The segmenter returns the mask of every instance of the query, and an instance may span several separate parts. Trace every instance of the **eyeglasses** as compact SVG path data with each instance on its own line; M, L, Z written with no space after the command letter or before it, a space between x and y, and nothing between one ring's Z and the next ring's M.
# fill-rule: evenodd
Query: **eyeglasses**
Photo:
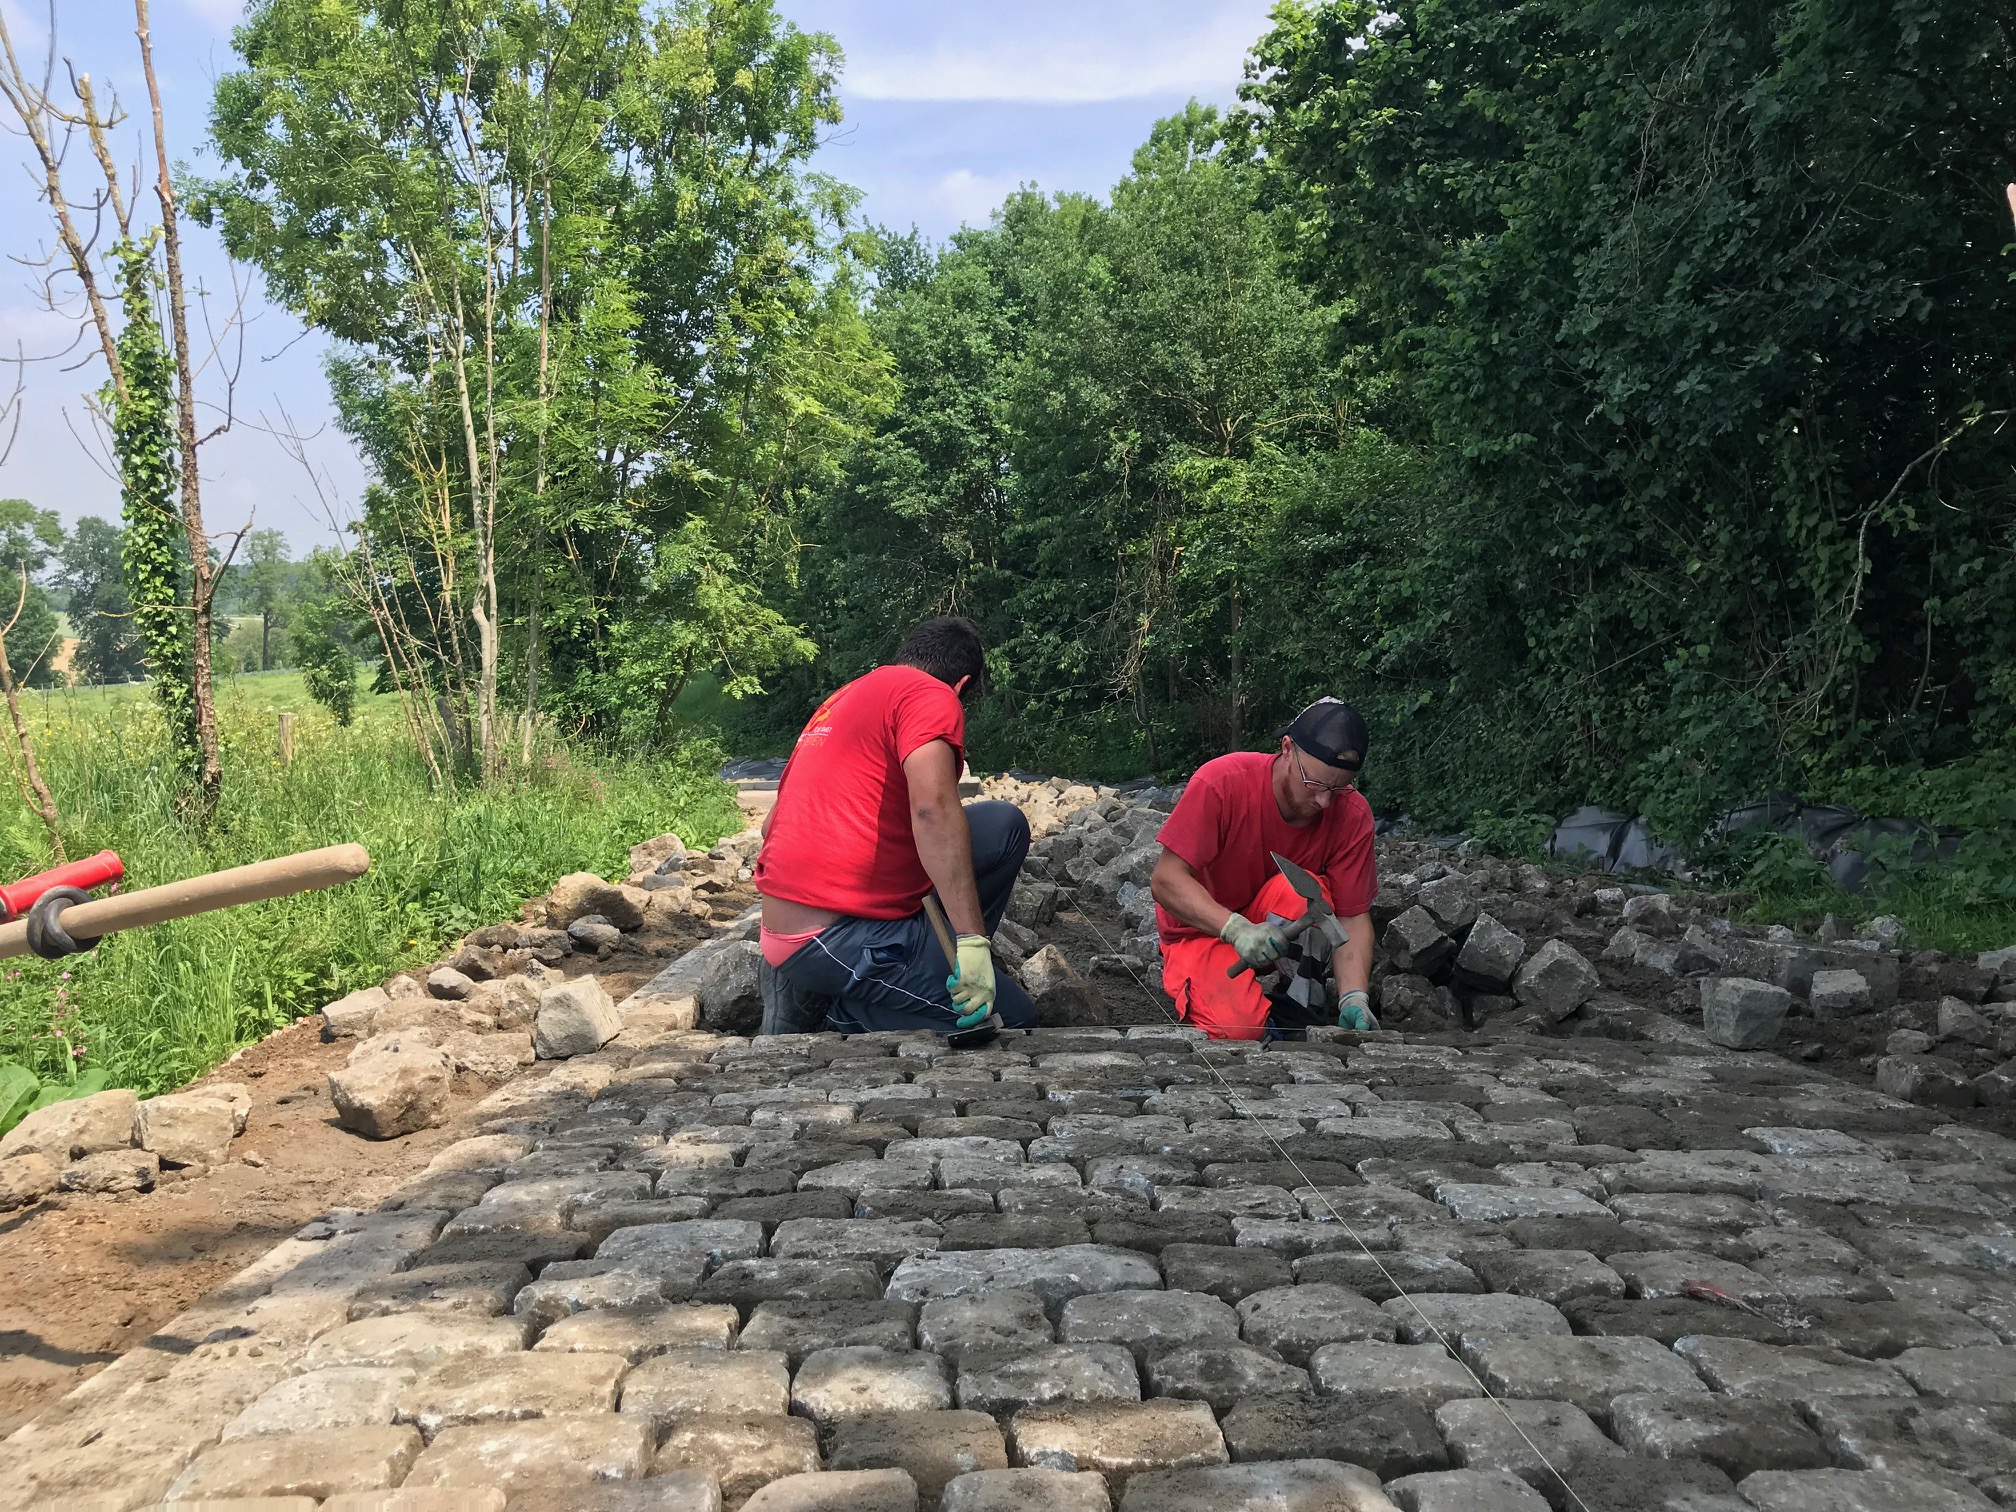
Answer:
M1302 762L1302 754L1298 748L1291 745L1290 752L1295 762L1297 773L1305 788L1311 791L1334 796L1354 789L1358 780L1355 774L1340 783L1334 784L1323 783L1310 779Z

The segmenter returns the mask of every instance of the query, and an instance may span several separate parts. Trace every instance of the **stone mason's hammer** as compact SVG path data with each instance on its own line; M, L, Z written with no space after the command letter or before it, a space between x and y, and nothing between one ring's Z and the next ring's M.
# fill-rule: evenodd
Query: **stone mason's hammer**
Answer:
M1290 943L1312 927L1323 935L1333 951L1345 944L1348 935L1326 899L1317 880L1298 864L1278 853L1270 853L1271 859L1305 903L1305 911L1301 917L1285 924L1282 932ZM1242 960L1226 970L1229 979L1254 968Z
M956 940L937 898L927 893L923 900L923 907L952 973L956 975L958 969ZM990 1011L989 1015L969 1029L957 1030L946 1037L950 1048L968 1048L989 1042L997 1037L1005 1026L998 1014Z

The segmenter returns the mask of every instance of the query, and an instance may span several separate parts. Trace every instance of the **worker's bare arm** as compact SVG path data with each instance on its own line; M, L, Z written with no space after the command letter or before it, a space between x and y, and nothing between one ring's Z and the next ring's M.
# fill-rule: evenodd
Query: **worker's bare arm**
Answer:
M1151 875L1150 888L1154 900L1172 916L1196 929L1217 937L1233 911L1211 896L1188 863L1165 847Z
M1373 934L1369 913L1338 920L1347 934L1346 943L1332 951L1331 965L1334 982L1339 995L1354 990L1368 990L1373 950Z
M903 761L909 797L912 830L920 861L935 887L952 926L958 934L986 934L973 867L970 829L958 795L958 758L952 747L942 740L926 743Z

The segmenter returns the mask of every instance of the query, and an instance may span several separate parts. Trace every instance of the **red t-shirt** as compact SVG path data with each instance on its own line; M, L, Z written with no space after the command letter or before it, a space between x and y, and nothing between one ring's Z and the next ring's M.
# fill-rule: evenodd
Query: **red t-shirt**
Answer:
M764 895L857 917L892 919L914 914L932 885L915 848L904 759L935 739L949 743L958 762L963 754L963 709L951 686L915 667L892 665L879 667L830 695L803 729L785 771L754 874L754 886Z
M1314 824L1298 828L1283 820L1272 791L1273 753L1237 752L1214 759L1197 770L1157 838L1162 845L1188 864L1213 898L1234 911L1243 911L1277 870L1269 854L1276 851L1328 883L1335 913L1342 919L1366 913L1376 892L1373 818L1367 800L1355 790L1335 798ZM1165 941L1208 937L1176 919L1157 905L1157 929Z

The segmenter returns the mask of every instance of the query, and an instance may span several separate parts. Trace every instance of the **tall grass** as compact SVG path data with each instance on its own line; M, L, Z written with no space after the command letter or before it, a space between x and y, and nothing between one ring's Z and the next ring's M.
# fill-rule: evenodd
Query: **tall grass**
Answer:
M436 791L407 741L393 700L365 698L354 726L342 730L300 696L297 676L240 678L219 688L226 777L223 806L205 831L178 814L157 716L141 690L98 690L31 700L40 761L56 793L72 857L111 847L124 858L129 889L351 840L371 851L369 876L324 892L232 909L110 938L93 953L46 964L27 956L0 965L0 1058L17 1060L47 1080L90 1066L145 1094L181 1084L244 1044L345 992L437 955L444 941L480 924L514 918L522 901L571 869L621 875L629 844L669 829L702 846L740 825L732 796L714 774L719 752L697 744L674 759L636 760L558 751L485 790ZM18 800L0 831L0 870L10 879L50 865L45 835ZM274 714L280 707L298 711L292 765L277 760Z

